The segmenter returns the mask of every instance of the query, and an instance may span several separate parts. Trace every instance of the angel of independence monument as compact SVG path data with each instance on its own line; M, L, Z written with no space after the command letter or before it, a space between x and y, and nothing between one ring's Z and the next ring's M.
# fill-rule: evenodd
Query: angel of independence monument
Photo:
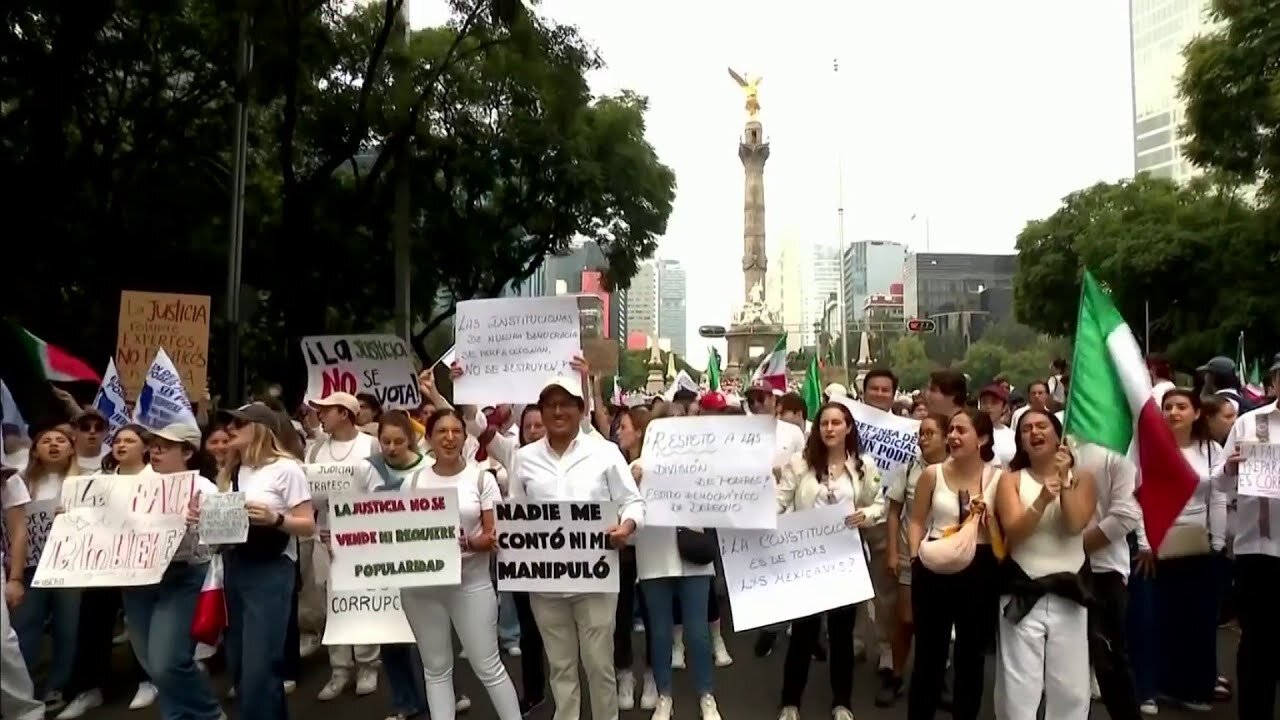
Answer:
M744 284L744 303L733 316L731 325L725 334L727 342L727 377L738 377L754 354L770 351L785 332L777 316L767 305L764 298L767 266L763 170L769 156L769 145L764 136L759 114L758 88L761 81L759 76L743 76L729 68L729 75L740 85L745 97L746 122L738 147L738 155L744 169L744 240L742 265Z

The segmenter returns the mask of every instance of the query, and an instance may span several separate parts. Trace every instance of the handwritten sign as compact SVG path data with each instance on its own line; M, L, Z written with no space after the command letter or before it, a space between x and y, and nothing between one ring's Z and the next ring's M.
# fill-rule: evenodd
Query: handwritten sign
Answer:
M770 416L665 417L651 422L645 434L642 456L644 472L639 488L646 501L646 524L658 527L692 526L697 527L773 529L776 525L776 484L771 468L775 450L776 421Z
M228 492L203 495L200 499L199 537L201 543L207 545L240 544L246 542L249 529L249 521L245 505L246 500L244 492Z
M195 472L167 475L96 475L68 478L63 482L62 505L65 512L56 516L32 583L33 587L128 587L158 583L187 533L185 514L192 495Z
M1239 442L1244 459L1240 466L1238 476L1238 494L1276 499L1280 499L1280 444L1273 444L1254 442Z
M327 533L330 527L329 516L329 495L335 493L346 493L356 490L355 479L358 466L349 464L331 463L316 463L302 466L306 475L316 515L317 533Z
M368 493L338 493L330 497L333 560L330 569L330 587L337 591L353 591L377 588L397 588L460 584L461 562L457 491L451 487L403 494L382 492Z
M305 400L322 399L335 392L344 392L354 395L366 393L375 396L385 409L409 409L418 407L421 403L411 349L404 340L393 335L368 335L319 336L304 337L301 342L303 354L308 366L308 384Z
M796 513L787 513L778 518L777 529L772 531L722 530L718 532L726 583L736 632L783 622L871 599L874 594L859 532L845 527L844 520L850 511L848 506L832 505Z
M473 300L458 303L455 319L456 361L462 365L464 374L454 382L455 403L482 407L510 403L530 403L536 401L541 390L555 377L576 377L569 364L581 351L581 329L576 298L572 296L541 298L508 298Z
M324 635L322 642L326 645L373 645L407 643L415 643L415 637L402 609L400 589L379 589L348 592L329 591Z
M37 565L50 533L58 502L56 499L29 502L22 506L26 523L27 538L26 555L27 559L26 567L33 567ZM0 548L3 556L10 557L11 549L7 532L2 532L0 539Z
M845 398L835 398L849 409L855 421L863 452L872 456L885 482L891 480L894 474L917 457L919 453L918 442L919 420L897 416L861 402Z
M608 543L607 529L617 524L618 512L616 503L504 503L496 506L497 532L497 589L503 592L615 593L619 591L618 553Z
M121 295L115 363L128 398L136 398L143 384L148 365L158 350L165 349L179 371L188 394L200 395L207 386L207 372L210 308L210 296L169 293L138 292L125 290Z

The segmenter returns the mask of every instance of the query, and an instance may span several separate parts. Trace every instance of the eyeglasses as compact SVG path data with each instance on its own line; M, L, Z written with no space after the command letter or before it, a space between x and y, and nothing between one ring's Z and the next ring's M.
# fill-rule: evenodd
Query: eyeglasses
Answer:
M96 422L82 423L78 427L81 432L102 432L106 429L104 424Z

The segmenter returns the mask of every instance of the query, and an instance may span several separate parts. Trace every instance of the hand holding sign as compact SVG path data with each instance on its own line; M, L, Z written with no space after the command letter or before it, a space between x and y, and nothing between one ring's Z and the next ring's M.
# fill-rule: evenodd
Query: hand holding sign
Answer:
M866 517L864 512L860 511L856 511L845 517L845 526L850 529L855 529L863 527L866 523Z
M613 526L606 532L610 540L611 545L616 549L623 549L628 543L629 539L635 531L635 523L631 520L624 520L621 524Z
M262 503L253 501L245 502L245 508L251 524L263 526L268 525L275 525L279 514L275 512Z

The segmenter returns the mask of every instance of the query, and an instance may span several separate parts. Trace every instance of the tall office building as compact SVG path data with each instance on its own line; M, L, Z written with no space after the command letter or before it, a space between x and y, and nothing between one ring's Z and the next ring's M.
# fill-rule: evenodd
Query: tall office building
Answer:
M781 247L774 270L766 276L771 289L766 298L769 307L777 313L787 333L787 348L789 352L797 352L806 345L804 326L807 315L806 304L805 278L809 275L810 255L798 232L793 227L782 233Z
M636 275L633 279L628 290L627 324L629 333L640 333L650 338L658 336L658 270L657 261L649 260L640 264Z
M609 292L603 289L603 274L609 263L595 241L574 242L569 251L562 255L547 256L541 269L542 279L536 284L543 288L543 295L592 294L600 297L602 302L603 320L601 329L605 337L615 338L621 348L625 346L628 329L627 290L619 289Z
M1211 27L1207 16L1211 0L1130 0L1130 23L1133 70L1135 161L1135 172L1144 172L1181 182L1196 174L1195 168L1182 156L1179 129L1185 118L1184 105L1178 95L1178 86L1185 64L1182 52L1187 43Z
M686 311L686 277L684 268L677 260L657 260L658 328L658 336L670 341L670 350L681 356L686 356L686 336L687 332Z
M908 250L906 245L897 242L878 240L863 240L850 243L846 246L842 264L842 274L845 285L845 317L851 326L863 319L863 310L870 295L886 295L890 293L891 286L902 281L904 264Z
M804 284L804 298L801 335L803 348L817 347L817 329L822 322L827 302L831 295L839 293L841 278L841 262L839 248L823 245L816 245L811 248L811 257Z
M914 253L908 256L903 266L903 311L906 318L938 318L939 315L982 312L982 292L993 289L1010 289L1017 266L1017 255L992 255L937 253Z

